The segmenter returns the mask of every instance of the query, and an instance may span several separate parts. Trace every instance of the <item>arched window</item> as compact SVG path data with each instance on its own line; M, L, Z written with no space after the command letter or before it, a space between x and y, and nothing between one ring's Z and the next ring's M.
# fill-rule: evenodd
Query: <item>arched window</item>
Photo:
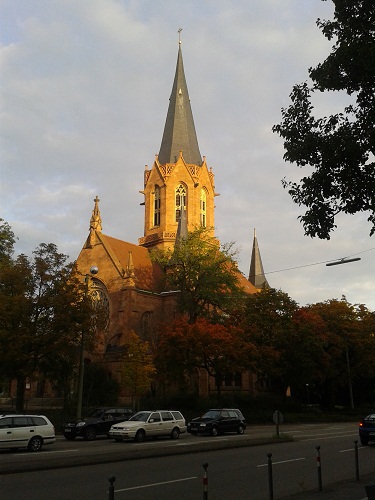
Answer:
M181 214L181 210L185 210L186 212L186 188L183 184L179 184L176 189L175 192L175 219L177 223L180 219Z
M207 198L205 189L201 189L200 194L200 223L202 227L206 227L206 216L207 202L206 200Z
M108 329L110 317L110 304L107 292L104 286L100 281L92 278L89 287L89 293L95 312L92 317L92 325L94 329L98 329L99 325L101 330L105 331Z
M160 226L160 209L161 205L160 194L160 187L156 185L154 191L154 213L153 218L154 226Z

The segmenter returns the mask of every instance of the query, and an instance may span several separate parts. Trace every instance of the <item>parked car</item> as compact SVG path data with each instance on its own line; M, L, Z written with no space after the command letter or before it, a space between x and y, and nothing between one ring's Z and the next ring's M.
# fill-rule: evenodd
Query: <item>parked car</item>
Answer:
M45 415L12 415L0 415L0 448L26 448L30 451L39 451L43 445L53 444L56 440L54 427L50 420Z
M118 424L114 424L109 431L109 436L112 437L117 441L122 441L125 439L133 439L138 442L142 441L146 438L151 437L156 438L160 436L169 436L173 439L178 439L180 434L186 432L186 424L185 419L179 411L171 410L160 410L156 411L142 411L137 413L126 422Z
M97 435L107 435L112 425L118 422L122 422L129 419L135 412L130 408L123 407L117 408L111 407L113 408L97 408L90 411L85 418L79 421L70 421L63 424L63 435L68 440L73 440L77 437L82 437L86 440L94 440Z
M222 409L211 409L201 416L202 417L194 418L187 426L187 431L192 434L210 434L214 436L228 432L236 432L239 434L243 434L246 428L246 421L240 410L224 408Z
M360 440L362 445L367 446L370 441L375 441L375 413L374 413L366 416L367 417L362 418L359 424L359 434Z

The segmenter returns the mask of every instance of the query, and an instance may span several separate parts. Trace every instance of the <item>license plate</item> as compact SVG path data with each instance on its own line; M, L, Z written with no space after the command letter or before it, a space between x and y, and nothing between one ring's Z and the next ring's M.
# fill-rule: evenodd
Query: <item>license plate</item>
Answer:
M71 432L71 429L67 428L63 431L66 432Z

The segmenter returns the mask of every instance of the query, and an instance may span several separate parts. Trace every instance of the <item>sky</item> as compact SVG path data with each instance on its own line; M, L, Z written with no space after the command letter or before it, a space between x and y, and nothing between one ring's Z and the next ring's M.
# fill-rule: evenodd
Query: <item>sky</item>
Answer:
M366 214L337 217L337 227L329 241L306 237L298 217L304 209L295 205L281 183L283 178L296 181L308 172L283 161L283 140L270 129L281 120L281 108L288 106L293 85L308 80L308 71L328 56L332 46L316 25L316 19L333 19L333 3L329 0L32 0L0 0L0 104L1 108L0 187L0 217L8 222L18 238L15 252L29 255L41 243L55 243L59 250L75 261L86 239L95 196L99 195L104 234L134 243L143 236L144 212L142 190L145 164L151 167L160 147L177 60L178 31L180 27L185 72L200 150L215 174L216 200L215 219L216 235L222 243L233 242L238 250L239 269L248 277L253 237L255 227L267 281L272 287L282 290L301 305L345 297L351 304L363 304L375 311L375 237L371 237ZM315 116L326 116L342 109L349 101L347 94L338 92L315 96ZM361 257L360 261L327 268L327 262L351 256Z

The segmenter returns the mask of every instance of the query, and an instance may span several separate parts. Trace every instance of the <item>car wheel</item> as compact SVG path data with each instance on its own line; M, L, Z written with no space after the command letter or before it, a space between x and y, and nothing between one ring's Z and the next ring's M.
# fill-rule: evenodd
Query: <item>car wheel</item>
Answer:
M211 430L211 435L213 436L217 436L219 432L218 433L218 428L215 426L213 426Z
M75 440L76 436L70 435L66 435L64 434L65 439L70 441L71 439L71 441Z
M245 430L243 426L241 425L240 425L237 430L237 434L244 434L244 430Z
M95 439L97 433L95 427L91 426L89 426L84 432L84 439L90 441Z
M138 430L134 438L136 442L140 442L144 441L145 437L145 431L141 429L139 430Z
M28 450L34 452L39 451L42 447L43 443L43 439L42 438L38 436L33 436L35 437L31 438L28 444Z
M361 435L360 439L361 443L363 446L367 446L369 442L369 439L366 437L362 437Z
M180 434L180 431L178 427L175 427L172 431L170 435L171 439L178 439Z

